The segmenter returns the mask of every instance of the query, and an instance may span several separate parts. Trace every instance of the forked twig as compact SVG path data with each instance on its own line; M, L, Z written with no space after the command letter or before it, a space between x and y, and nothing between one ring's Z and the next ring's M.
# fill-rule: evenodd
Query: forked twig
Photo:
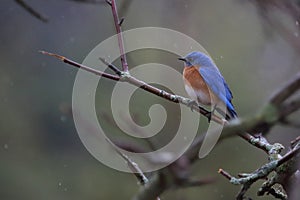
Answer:
M77 68L79 68L97 75L102 76L109 79L117 81L121 81L129 83L155 95L159 96L165 99L175 103L179 103L184 105L189 106L189 102L193 101L192 100L181 96L172 94L146 83L132 76L127 72L125 72L118 70L118 68L111 64L106 62L105 60L101 58L101 61L105 63L108 67L114 71L116 73L121 75L118 76L112 75L89 67L78 63L72 60L60 55L44 51L40 51L42 54L50 56L57 58L62 61ZM207 117L210 112L200 106L193 105L192 109L198 112L204 116ZM215 123L223 124L227 121L214 114L211 116L211 120L217 122Z
M51 56L56 58L68 64L77 68L82 69L86 71L94 74L100 76L102 76L109 79L117 81L120 80L120 77L103 72L94 69L78 63L67 58L63 56L57 54L51 53L44 51L38 51L41 53L45 55Z
M211 120L215 122L226 126L223 132L225 136L221 136L221 139L235 135L239 136L250 143L250 144L267 152L270 158L273 154L279 159L270 159L270 162L264 165L250 174L243 174L238 178L234 177L220 168L219 173L228 179L234 184L238 184L243 186L237 197L239 199L243 199L245 194L252 184L259 179L266 178L272 172L278 170L279 167L288 163L299 154L299 148L294 149L282 157L279 154L281 146L277 144L270 144L263 137L259 138L245 132L255 129L261 130L263 126L270 128L277 122L282 120L284 114L288 115L298 109L300 105L300 101L289 102L284 104L284 101L297 91L300 87L300 73L295 78L288 83L281 89L270 99L269 103L259 116L249 120L236 120L231 123L221 118L216 115L212 114ZM111 7L118 39L118 43L122 66L122 70L102 58L98 58L115 73L115 75L96 70L90 67L78 63L63 56L43 51L41 51L42 54L54 57L68 64L99 76L116 81L122 81L138 87L148 92L175 103L179 103L188 106L191 100L187 98L169 93L144 82L130 75L128 71L128 65L125 53L124 40L121 27L125 18L119 18L115 0L104 0ZM136 199L159 199L160 194L172 186L178 183L166 183L164 177L158 172L156 178L148 179L143 173L137 164L119 150L115 145L108 141L119 155L125 160L130 168L142 185L141 191L137 194ZM195 159L195 150L198 150L203 138L195 142L191 149L191 153L187 152L183 155L192 163ZM199 106L193 105L193 109L208 118L210 112ZM206 181L188 181L180 186L185 187L202 185Z
M244 199L244 195L249 188L250 188L253 183L260 179L265 179L270 173L274 171L282 173L286 170L286 174L292 174L289 170L293 169L289 167L287 167L291 164L287 164L287 166L283 167L279 170L277 169L280 167L284 164L290 161L294 161L295 157L299 154L300 150L300 144L293 149L282 157L278 159L272 160L253 172L249 174L245 174L239 178L236 178L227 172L222 169L221 168L218 172L232 183L232 184L237 185L241 185L243 186L237 197L238 200L240 200ZM279 195L279 194L275 192L274 195ZM281 176L281 174L277 174L277 176ZM276 177L272 179L276 180ZM271 184L269 188L271 188ZM276 183L275 181L273 184Z

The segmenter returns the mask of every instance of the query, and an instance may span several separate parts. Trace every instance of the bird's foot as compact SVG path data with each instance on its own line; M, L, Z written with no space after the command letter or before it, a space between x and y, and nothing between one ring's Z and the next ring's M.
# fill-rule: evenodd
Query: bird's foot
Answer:
M198 104L195 100L190 100L187 104L187 105L191 110L192 112L193 110L193 106L198 106L196 107L200 106Z
M210 123L212 117L212 113L214 112L208 112L205 114L205 118L206 116L208 120L208 123Z

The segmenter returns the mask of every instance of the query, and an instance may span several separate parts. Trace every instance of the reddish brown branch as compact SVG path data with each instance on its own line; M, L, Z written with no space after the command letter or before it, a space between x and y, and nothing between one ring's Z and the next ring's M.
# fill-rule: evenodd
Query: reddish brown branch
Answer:
M102 59L100 60L120 76L116 76L99 71L76 62L59 55L42 51L40 52L44 54L55 57L61 60L66 63L76 67L87 71L100 76L117 81L122 81L127 82L140 88L146 91L161 97L172 102L188 105L190 101L189 99L176 95L171 94L165 91L150 85L142 81L137 79L129 74L121 71L118 68ZM262 141L258 138L253 137L250 133L244 133L255 127L260 125L258 121L250 122L246 121L245 123L240 123L236 126L234 125L224 129L224 135L238 135L245 140L258 148L263 150L268 153L271 146L268 142ZM272 102L277 102L285 96L287 98L288 95L283 90L288 90L291 92L295 92L295 82L297 82L300 76L298 74L293 80L289 82L286 86L275 95ZM221 118L213 114L211 120L221 124L227 125L229 123ZM205 109L199 106L193 106L193 109L207 117L209 112ZM200 146L196 145L192 148L197 148ZM270 123L269 126L273 126L273 123ZM203 143L200 139L199 143Z
M57 54L51 53L44 51L40 51L40 53L57 58L65 63L66 63L77 68L79 68L94 74L100 76L113 80L118 81L120 80L120 77L103 72L99 71L94 69L78 63L63 56Z
M122 71L117 68L117 67L112 64L108 63L105 59L100 57L99 59L112 70L119 76L123 75L122 74Z
M122 18L122 20L119 19L116 2L115 0L110 0L112 1L107 1L108 3L111 7L114 20L114 22L117 34L118 39L118 43L120 52L122 67L124 72L128 72L128 66L127 59L125 54L124 41L123 37L122 30L121 26L124 20L124 18Z
M222 169L220 169L219 168L218 173L222 175L229 180L231 180L233 177L227 172Z
M115 72L120 74L120 76L117 76L102 72L86 66L78 63L63 56L57 54L51 53L44 51L40 51L42 54L54 57L68 64L92 73L96 75L104 77L112 80L119 81L127 82L140 88L146 91L161 97L172 102L176 103L180 103L184 105L188 106L191 101L191 100L178 95L174 95L165 91L148 84L132 76L128 73L117 70L117 68L111 64L108 63L102 59L108 66L109 67L115 71ZM200 113L206 117L207 117L210 112L200 106L193 105L192 109ZM227 121L213 114L211 117L211 120L217 122L215 123L223 124Z

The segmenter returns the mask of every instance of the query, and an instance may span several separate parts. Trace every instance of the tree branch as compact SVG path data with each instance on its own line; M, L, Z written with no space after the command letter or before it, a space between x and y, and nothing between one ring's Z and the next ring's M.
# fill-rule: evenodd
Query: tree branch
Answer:
M269 102L275 105L276 106L280 105L280 104L292 95L298 90L299 90L300 86L300 73L298 73L294 78L287 83L281 88L271 97Z
M164 178L163 176L159 174L155 174L144 187L141 187L139 192L138 193L133 199L134 200L152 200L156 199L158 200L160 199L156 197L160 196L167 188L167 184L166 186Z
M120 20L118 15L116 1L114 0L110 0L112 1L107 0L107 2L111 7L114 20L114 22L117 34L118 39L118 43L120 52L122 67L124 72L128 72L128 66L127 59L125 53L124 42L121 25L122 25L122 22ZM124 18L121 20L124 21Z
M42 22L46 22L44 23L48 22L48 18L47 18L38 12L29 5L23 0L16 0L14 1L29 13L36 18L42 21Z
M300 108L300 100L297 100L284 103L287 99L300 89L300 73L271 97L269 102L262 110L262 111L252 118L243 120L237 119L229 122L213 114L211 120L222 125L226 125L221 136L220 141L226 138L238 135L252 145L265 151L269 156L270 162L264 165L250 174L243 174L238 178L234 177L220 168L219 173L228 179L234 184L243 186L236 199L243 199L245 194L252 184L259 179L264 179L274 170L278 175L281 171L284 175L293 172L288 166L299 153L299 147L295 148L291 151L281 157L280 152L283 146L277 143L271 145L264 137L255 137L248 133L266 132L278 122L282 120L286 117ZM68 64L92 73L112 80L126 82L153 94L175 103L179 103L188 106L191 100L178 95L172 94L148 84L130 75L128 71L128 64L126 59L123 36L121 26L124 20L123 17L120 21L115 0L105 0L111 7L118 39L118 44L120 52L122 67L122 71L102 58L99 59L112 70L116 75L105 73L86 66L59 55L42 51L41 53L57 58ZM129 167L144 187L141 187L140 192L136 195L134 199L139 200L152 200L158 197L166 190L174 186L182 187L197 186L207 183L200 180L193 181L186 177L186 179L179 177L181 175L172 172L172 167L179 165L178 163L174 163L161 173L159 172L149 179L143 173L136 164L127 156L121 152L112 144L117 152L127 163ZM197 160L199 148L204 138L202 136L195 141L191 147L181 158L186 159L191 163ZM261 194L268 192L274 195L280 195L272 190L271 191L275 179L274 177L273 182L266 182L265 187L262 187ZM197 105L193 105L192 109L198 112L208 118L209 111ZM277 175L277 178L283 176ZM136 148L136 151L140 150ZM188 169L189 165L186 168Z
M111 141L107 139L107 141L112 147L126 162L128 166L132 172L136 177L142 186L149 182L148 178L147 178L139 167L138 164L133 161L126 155L119 150Z
M258 169L253 172L249 174L245 174L240 178L236 178L232 176L227 172L222 169L219 170L219 173L229 180L231 184L238 185L243 185L243 186L240 192L237 197L238 200L244 199L243 198L245 193L250 187L253 183L260 179L265 179L271 172L275 171L276 173L272 179L270 179L266 182L264 183L262 187L258 193L259 195L263 195L265 191L267 191L266 187L268 186L268 190L270 190L273 185L278 182L281 178L282 174L286 175L290 175L294 173L296 169L289 167L294 165L292 164L297 160L296 157L299 154L300 150L300 144L296 145L294 149L293 149L282 157L279 155L280 151L279 152L275 152L272 156L269 163L267 163ZM281 195L278 193L273 191L274 195Z
M104 4L107 2L104 0L68 0L71 1L80 3L84 3L99 4Z
M45 55L51 56L56 58L68 64L77 68L78 68L82 69L86 71L94 74L100 76L113 80L118 81L120 80L120 77L116 76L103 72L99 71L94 69L78 63L67 58L57 54L51 53L44 51L38 51L41 53Z
M178 95L174 95L146 83L132 76L127 72L120 71L120 74L119 71L116 67L111 64L110 64L103 60L107 65L117 73L121 75L120 76L116 76L103 72L94 69L78 63L63 56L57 54L51 53L44 51L40 51L42 54L54 57L68 64L77 68L79 68L92 73L96 75L104 77L112 80L119 81L127 82L128 83L138 87L146 91L158 96L175 103L179 103L188 106L190 106L191 99L183 97ZM192 105L192 109L200 113L204 116L208 118L210 118L208 116L210 112L200 106ZM226 120L221 118L214 114L212 114L211 119L213 121L220 124L225 124Z

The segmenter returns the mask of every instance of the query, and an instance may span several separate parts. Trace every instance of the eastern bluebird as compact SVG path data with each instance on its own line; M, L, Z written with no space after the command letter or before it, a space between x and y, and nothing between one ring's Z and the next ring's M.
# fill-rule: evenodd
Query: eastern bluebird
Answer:
M229 87L215 64L210 57L200 52L191 52L184 57L178 59L184 61L185 65L183 73L183 78L185 86L185 90L192 99L197 102L204 105L209 105L213 106L213 111L216 110L221 114L228 119L236 118L237 114L231 101L233 97ZM227 108L222 110L222 107Z

